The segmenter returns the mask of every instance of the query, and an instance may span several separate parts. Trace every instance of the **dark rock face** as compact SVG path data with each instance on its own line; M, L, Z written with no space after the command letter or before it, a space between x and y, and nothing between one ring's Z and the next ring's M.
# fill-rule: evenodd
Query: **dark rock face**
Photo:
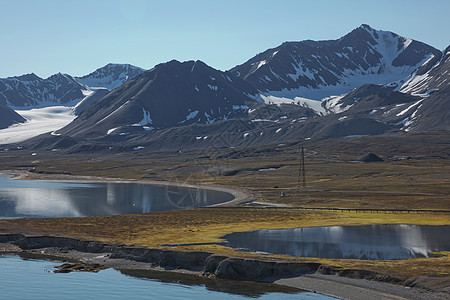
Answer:
M384 160L380 158L380 157L373 153L367 153L359 159L359 161L366 162L381 162Z
M14 124L27 122L26 121L26 119L25 119L13 110L8 107L7 106L0 103L0 129L3 129L8 127Z

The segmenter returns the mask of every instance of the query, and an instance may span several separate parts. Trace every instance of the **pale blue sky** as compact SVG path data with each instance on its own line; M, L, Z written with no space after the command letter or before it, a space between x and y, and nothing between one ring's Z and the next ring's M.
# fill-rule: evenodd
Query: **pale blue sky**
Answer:
M44 78L58 72L79 76L87 74L108 63L128 63L148 69L159 63L173 59L184 60L199 59L220 70L226 70L244 62L259 52L275 47L285 41L337 39L365 22L376 29L392 31L403 36L425 42L441 50L450 44L450 0L313 0L309 1L293 0L183 0L146 1L138 0L0 0L0 78L34 72Z

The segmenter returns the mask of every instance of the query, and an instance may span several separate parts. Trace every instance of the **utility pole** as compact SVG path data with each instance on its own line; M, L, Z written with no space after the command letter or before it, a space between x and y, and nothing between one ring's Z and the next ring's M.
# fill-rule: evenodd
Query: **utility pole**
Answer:
M302 147L301 150L301 154L299 166L298 181L298 188L300 188L300 183L302 179L302 187L305 188L306 188L306 184L305 169L304 151L304 147Z

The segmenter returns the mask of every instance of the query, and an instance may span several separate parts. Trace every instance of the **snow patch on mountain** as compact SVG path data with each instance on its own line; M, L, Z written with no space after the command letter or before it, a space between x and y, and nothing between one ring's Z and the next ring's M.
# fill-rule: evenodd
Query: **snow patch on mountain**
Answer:
M145 108L142 108L143 114L143 119L138 123L132 125L137 126L145 126L151 124L152 124L152 120L150 114Z
M268 94L261 94L260 96L264 101L265 104L269 104L269 105L273 104L278 105L285 104L289 104L298 105L309 108L313 110L318 114L321 115L325 114L325 110L322 106L320 101L305 98L296 96L292 98L280 96L275 96Z

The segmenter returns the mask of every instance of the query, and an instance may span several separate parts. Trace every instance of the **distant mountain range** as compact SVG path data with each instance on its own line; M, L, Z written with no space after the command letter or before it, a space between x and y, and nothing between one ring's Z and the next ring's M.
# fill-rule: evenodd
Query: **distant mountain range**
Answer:
M71 75L58 73L47 78L43 79L32 73L20 76L0 79L0 103L7 105L12 108L31 108L44 107L58 105L74 106L97 89L105 89L112 90L138 75L142 74L146 70L129 65L113 64L109 64L85 76L81 77L72 77Z
M199 61L180 62L172 61L158 65L148 71L129 65L108 65L82 77L57 74L43 80L33 74L0 79L0 102L12 108L28 108L55 105L73 106L78 117L69 125L50 134L40 136L21 144L34 149L65 149L69 151L92 151L110 149L119 151L138 149L183 149L187 148L243 146L303 139L371 135L395 131L413 132L420 131L450 130L449 112L450 106L449 70L450 64L450 47L442 52L426 44L399 36L391 32L376 30L367 25L362 25L338 40L289 42L260 53L243 64L223 73Z

